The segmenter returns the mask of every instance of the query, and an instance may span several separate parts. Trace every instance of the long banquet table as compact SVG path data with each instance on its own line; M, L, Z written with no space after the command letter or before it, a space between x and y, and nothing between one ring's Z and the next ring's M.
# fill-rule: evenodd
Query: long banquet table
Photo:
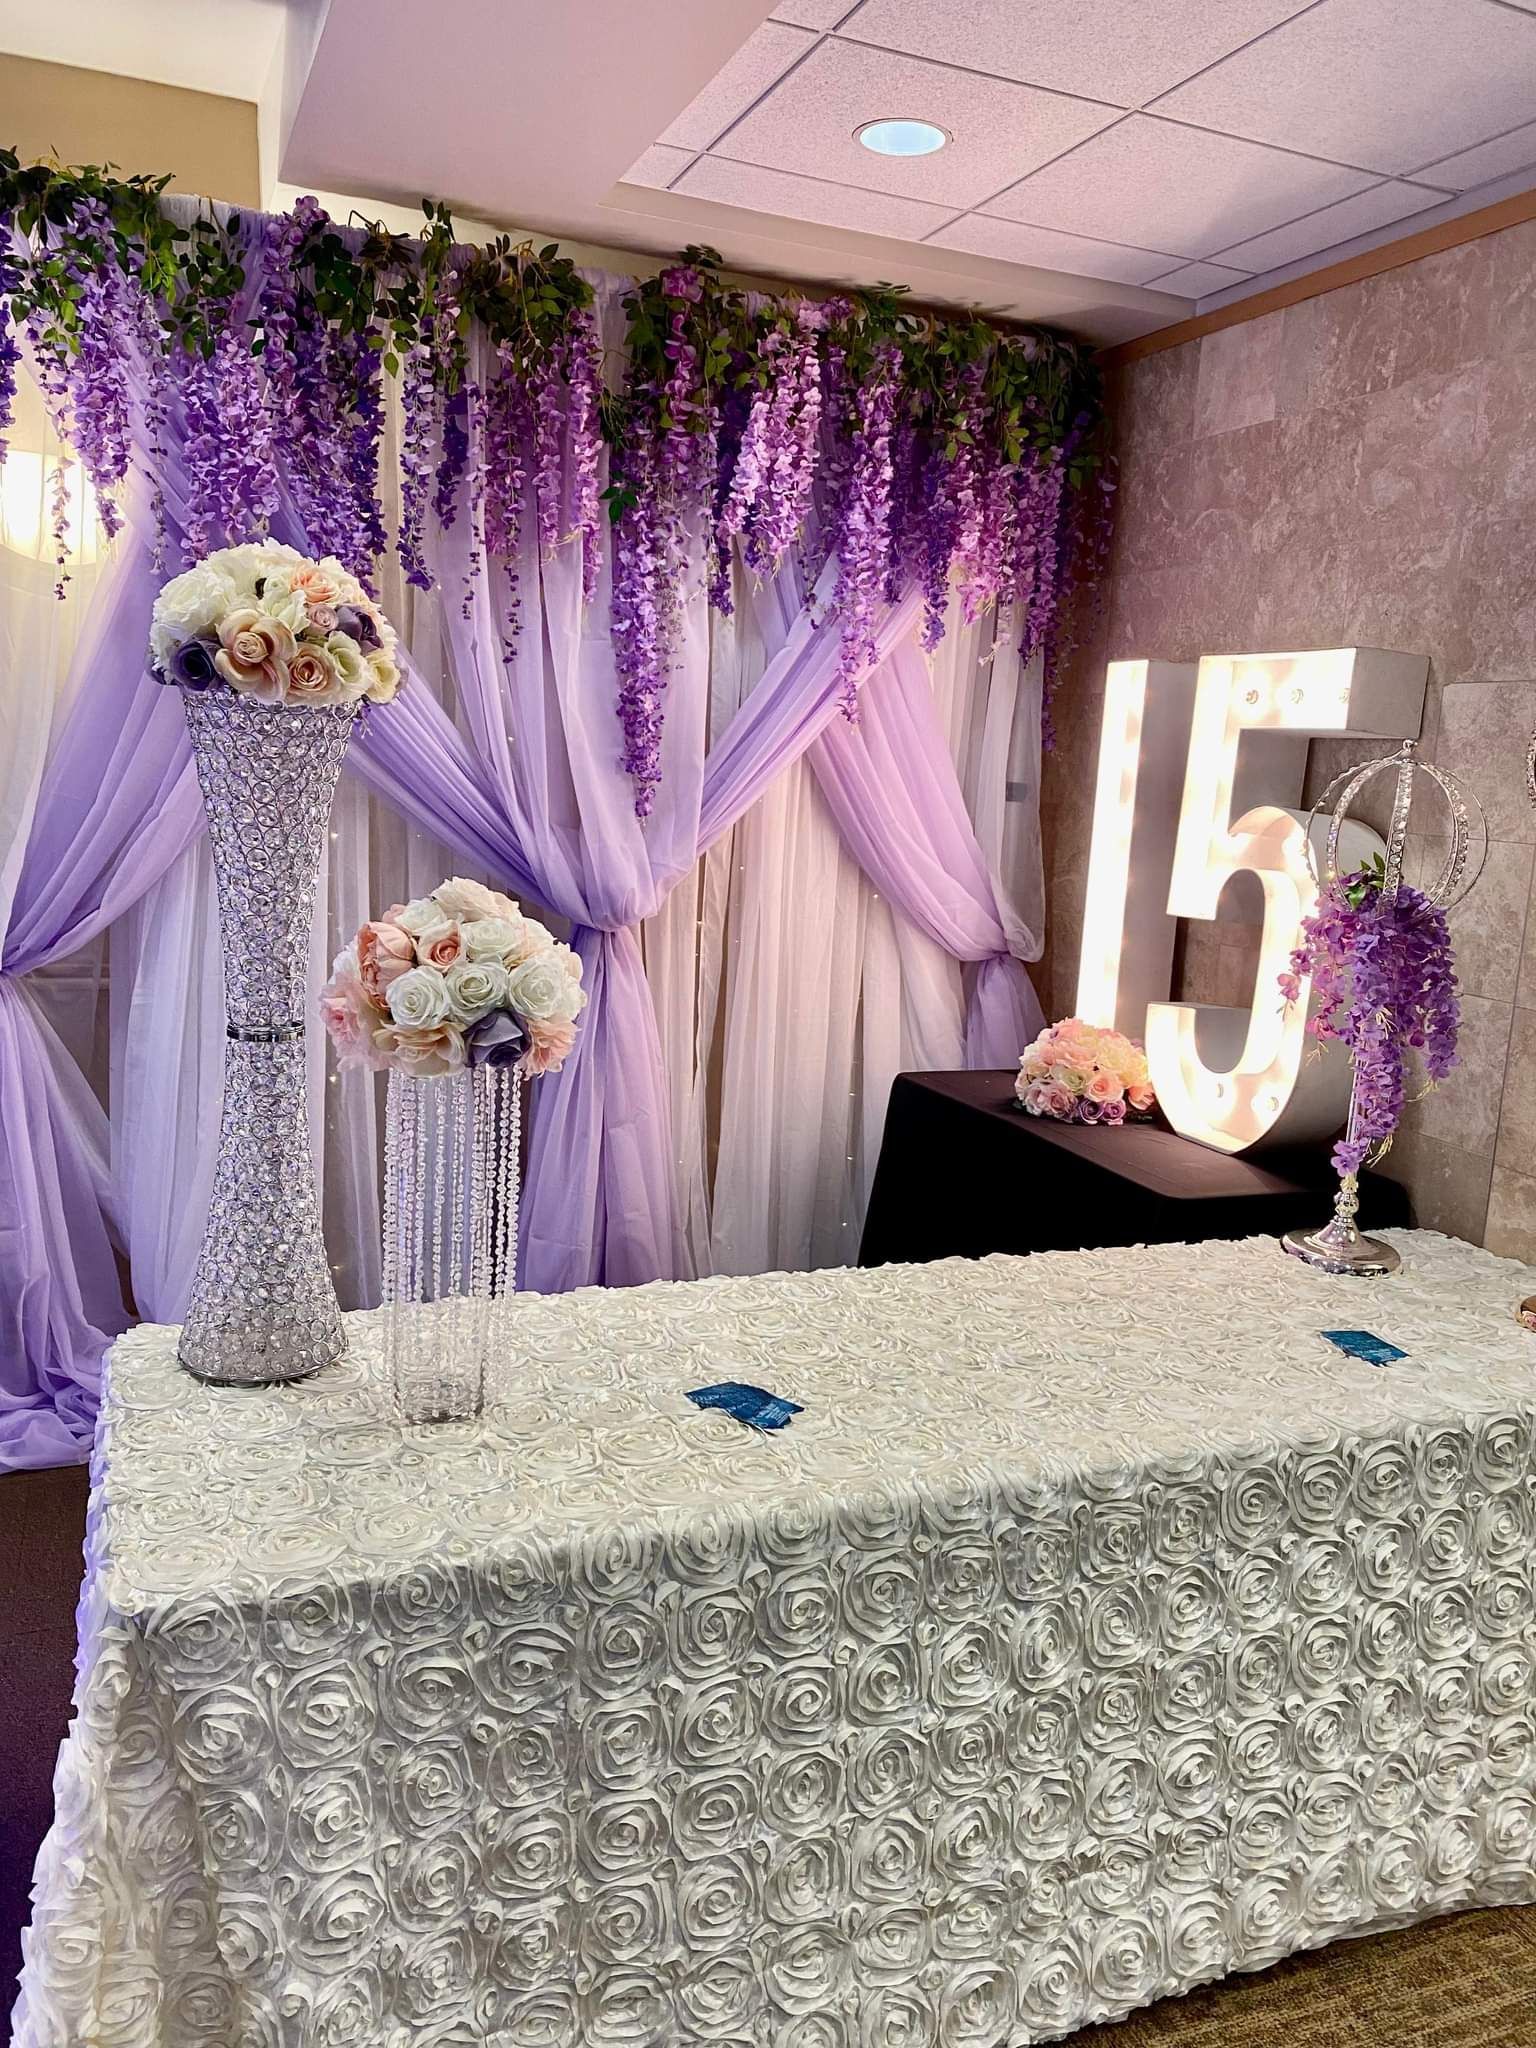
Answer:
M375 1316L351 1317L349 1357L309 1385L259 1393L207 1389L177 1372L172 1328L134 1330L112 1352L95 1463L75 1722L58 1764L56 1823L40 1854L16 2048L448 2048L665 2048L714 2042L778 2048L1018 2048L1303 1947L1472 1905L1536 1900L1536 1342L1511 1317L1531 1271L1430 1233L1394 1232L1406 1268L1385 1282L1327 1280L1256 1240L521 1297L485 1422L402 1436L390 1417ZM790 1428L768 1437L685 1401L685 1389L734 1377L802 1401ZM1410 1356L1385 1369L1347 1359L1317 1334L1344 1323L1398 1342Z

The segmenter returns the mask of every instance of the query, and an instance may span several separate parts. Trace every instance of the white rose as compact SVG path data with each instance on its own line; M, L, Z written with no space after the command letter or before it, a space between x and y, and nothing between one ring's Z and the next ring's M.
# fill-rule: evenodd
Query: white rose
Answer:
M308 609L303 594L277 590L269 583L255 603L263 615L277 619L296 635L303 631L308 622Z
M507 971L499 960L460 959L444 976L450 1015L464 1025L471 1024L505 1001L508 981Z
M325 642L325 648L336 668L347 700L364 694L368 683L368 672L359 646L351 636L338 632L330 635Z
M552 948L554 955L561 963L568 978L579 987L583 978L583 963L579 955L567 944L557 943Z
M537 919L526 917L521 919L521 934L520 949L515 960L508 964L516 965L521 961L549 951L555 945L554 934Z
M524 921L520 918L478 914L468 918L461 928L466 954L473 959L494 959L506 963L516 963L527 956L523 940Z
M415 938L430 927L445 922L442 909L433 897L428 896L411 900L393 921Z
M438 886L432 894L446 916L463 921L490 919L503 914L498 907L499 902L509 901L476 880L454 877Z
M152 614L151 645L154 660L162 667L185 640L209 632L221 617L236 606L242 595L233 574L207 560L170 581L161 592Z
M386 999L392 1018L400 1026L415 1029L435 1027L446 1019L450 1009L450 997L445 977L434 969L415 967L398 976L390 985Z
M581 990L569 977L551 949L523 961L509 976L507 1000L513 1009L536 1022L566 1021L574 1018L580 1005Z

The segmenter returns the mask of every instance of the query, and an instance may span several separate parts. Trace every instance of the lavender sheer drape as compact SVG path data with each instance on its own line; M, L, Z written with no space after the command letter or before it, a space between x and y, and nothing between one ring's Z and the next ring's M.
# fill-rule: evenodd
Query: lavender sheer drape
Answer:
M156 588L145 505L139 503L94 599L72 666L80 680L64 693L68 710L50 745L0 947L0 1470L82 1459L89 1449L102 1352L126 1319L115 1253L107 1120L96 1098L26 990L25 976L84 947L135 902L193 840L202 817L178 700L152 681L145 671L146 624Z
M858 725L839 719L823 721L806 756L845 843L869 879L906 917L955 960L976 965L967 1007L965 1054L968 1067L1008 1066L1043 1025L1043 1012L1019 957L1031 941L989 870L969 815L933 696L926 662L909 632L898 639L862 697ZM769 647L794 636L804 615L797 569L789 562L774 583L756 594L759 626Z
M570 922L591 995L573 1057L535 1091L523 1242L523 1283L543 1290L634 1282L685 1272L662 1055L636 930L793 760L808 752L847 845L882 894L953 959L975 963L965 1042L972 1061L1012 1059L1034 1025L1007 911L972 832L913 634L922 607L913 587L881 616L861 732L838 717L840 625L830 609L835 562L808 600L792 562L754 599L773 615L767 671L709 747L707 623L701 562L684 596L656 810L640 824L620 758L606 572L592 605L583 605L579 550L565 545L540 562L529 517L519 571L521 631L508 645L508 590L499 564L477 575L475 506L465 501L452 527L430 536L457 721L418 673L395 703L371 713L351 765L398 809L518 895ZM49 753L0 958L0 1468L84 1455L102 1347L125 1318L114 1243L124 1244L157 1314L173 1313L193 1188L174 1184L162 1113L187 1080L160 1045L136 1040L131 1122L113 1130L18 978L86 943L147 895L203 827L178 698L147 675L143 654L155 588L148 492L136 483L124 534L77 653L83 683ZM174 411L156 467L174 567L183 523L178 417ZM135 957L171 962L178 975L215 971L190 945L145 946L136 932ZM303 527L286 496L273 523L276 537L305 546ZM598 279L599 307L615 340L621 283ZM216 1065L200 1025L201 1097L216 1094ZM131 1187L140 1227L114 1214Z

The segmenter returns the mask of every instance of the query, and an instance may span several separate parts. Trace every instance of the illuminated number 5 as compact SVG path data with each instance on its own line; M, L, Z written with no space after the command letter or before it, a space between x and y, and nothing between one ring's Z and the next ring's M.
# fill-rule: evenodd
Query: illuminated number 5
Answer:
M1152 1081L1163 1110L1181 1133L1223 1151L1320 1136L1342 1123L1347 1101L1348 1069L1337 1059L1303 1063L1305 1004L1283 1005L1276 985L1316 895L1305 852L1305 815L1282 805L1300 801L1310 737L1408 738L1419 732L1428 663L1425 658L1377 650L1349 648L1296 654L1204 657L1199 664L1180 811L1164 898L1169 918L1213 919L1227 881L1242 873L1255 874L1263 893L1263 923L1254 991L1246 1009L1152 1001L1146 1007L1145 1039ZM1128 881L1138 893L1161 887L1162 878L1129 864L1129 830L1105 795L1114 791L1101 756L1085 937L1094 920L1093 881L1109 859L1106 849L1124 844ZM1095 1021L1133 1025L1099 965ZM1381 844L1365 827L1349 826L1339 848L1344 861L1354 862ZM1242 748L1244 732L1274 736ZM1083 985L1090 981L1090 950L1085 944Z

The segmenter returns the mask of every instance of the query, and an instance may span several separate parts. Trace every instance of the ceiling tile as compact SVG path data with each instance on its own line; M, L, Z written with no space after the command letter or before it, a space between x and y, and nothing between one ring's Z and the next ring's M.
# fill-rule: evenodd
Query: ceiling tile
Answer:
M709 155L699 158L674 189L687 195L812 222L916 242L950 217L951 208L780 172Z
M693 160L695 152L685 149L656 144L646 151L625 174L621 182L663 189Z
M695 149L707 147L759 98L796 60L816 45L816 36L805 29L769 22L762 24L727 63L661 135L662 142Z
M1169 266L1169 255L971 213L928 237L928 245L985 257L1132 284L1141 284Z
M989 214L1195 258L1215 254L1229 245L1375 182L1367 175L1239 140L1134 114L1018 184L984 207Z
M1532 122L1466 150L1422 167L1414 174L1428 183L1462 191L1536 165L1536 122Z
M1390 181L1222 251L1220 257L1256 273L1290 263L1442 203L1445 195L1416 185Z
M1322 0L1319 4L1157 101L1156 113L1383 172L1397 172L1479 142L1528 118L1536 96L1536 20L1492 0Z
M782 4L774 8L772 19L800 25L820 31L834 27L842 17L850 12L857 0L782 0Z
M1194 299L1199 298L1247 281L1249 273L1243 270L1207 262L1194 262L1147 281L1153 289Z
M1218 7L1189 5L1189 0L1078 0L1065 8L1059 0L866 0L841 32L855 40L943 60L1005 77L1134 109L1297 12L1307 0L1226 0Z
M824 42L733 129L723 147L733 159L960 207L975 205L1116 118L1102 105L838 40ZM861 147L853 137L857 126L886 117L920 117L946 128L954 139L942 150L922 158L883 158Z

